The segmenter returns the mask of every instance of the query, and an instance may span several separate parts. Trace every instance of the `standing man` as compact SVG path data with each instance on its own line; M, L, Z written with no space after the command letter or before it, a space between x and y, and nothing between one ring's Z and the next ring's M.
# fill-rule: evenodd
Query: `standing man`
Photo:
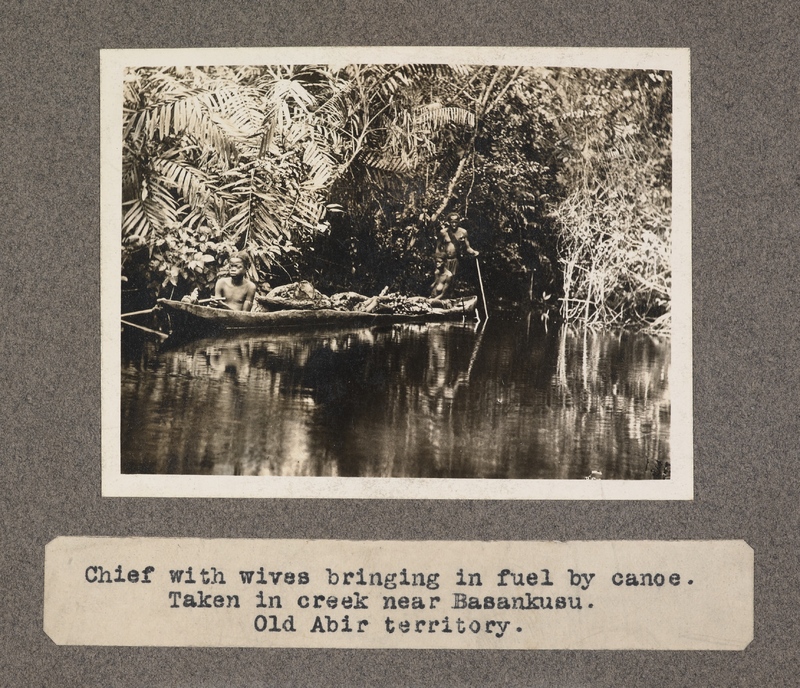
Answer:
M459 226L460 216L456 213L450 213L441 223L437 238L435 250L436 269L434 275L434 281L430 298L444 298L452 285L453 280L457 272L459 255L466 253L477 258L479 252L471 248L466 230Z

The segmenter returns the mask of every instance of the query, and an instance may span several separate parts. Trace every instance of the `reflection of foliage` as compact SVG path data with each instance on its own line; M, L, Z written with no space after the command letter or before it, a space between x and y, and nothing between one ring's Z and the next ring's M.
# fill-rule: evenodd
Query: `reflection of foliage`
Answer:
M546 333L541 326L496 318L477 333L470 325L451 324L407 325L393 328L303 333L289 332L212 338L173 350L130 351L123 369L123 470L127 472L242 472L249 475L357 475L363 477L433 477L581 479L601 471L603 479L669 479L669 348L663 340L639 333L613 333L566 327Z
M422 294L430 284L432 241L438 216L451 210L461 212L481 260L490 295L547 304L551 295L563 294L561 314L569 321L609 324L647 323L668 326L670 283L670 77L660 72L415 64L410 65L282 66L130 69L124 81L122 271L132 285L155 291L170 284L179 291L210 284L224 259L235 249L249 251L261 276L310 279L323 291L392 289Z
M658 479L669 479L669 458L668 433L671 411L669 388L669 356L663 353L663 340L642 334L601 334L586 327L578 328L562 326L558 335L558 356L553 380L554 404L569 410L563 418L567 425L580 426L589 414L601 419L601 427L611 427L615 418L625 417L625 440L634 444L640 456L647 457L651 475ZM609 441L605 432L597 432L595 442ZM603 456L605 451L597 451L597 456Z
M660 479L669 480L671 476L671 462L661 459L657 459L654 464L651 473L654 479Z

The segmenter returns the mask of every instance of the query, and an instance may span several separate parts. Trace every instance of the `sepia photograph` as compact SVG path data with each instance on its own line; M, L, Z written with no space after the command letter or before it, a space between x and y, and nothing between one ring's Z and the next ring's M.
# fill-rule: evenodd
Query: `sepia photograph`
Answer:
M3 275L10 291L3 312L2 462L5 490L1 685L201 685L636 686L647 676L662 686L793 685L799 648L791 571L798 569L798 477L786 467L800 452L799 391L791 373L800 348L793 308L798 285L796 8L784 0L772 4L604 2L256 3L160 2L52 4L7 2L3 16Z
M121 496L195 496L535 499L688 499L692 498L689 63L686 50L412 48L102 51L103 493Z

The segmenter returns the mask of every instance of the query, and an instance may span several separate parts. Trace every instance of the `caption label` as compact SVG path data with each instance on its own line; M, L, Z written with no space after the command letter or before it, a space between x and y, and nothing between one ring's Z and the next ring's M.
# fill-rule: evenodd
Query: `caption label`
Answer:
M88 645L498 649L694 649L742 650L751 641L753 628L753 551L743 541L639 541L541 542L229 540L62 537L46 546L44 631L58 644Z

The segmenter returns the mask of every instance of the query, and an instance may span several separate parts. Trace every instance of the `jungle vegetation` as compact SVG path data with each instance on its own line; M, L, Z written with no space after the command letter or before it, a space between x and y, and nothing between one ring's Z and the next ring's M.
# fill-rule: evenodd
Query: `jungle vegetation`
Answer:
M352 290L371 295L388 286L393 291L426 295L432 278L435 223L444 212L459 211L479 256L487 293L493 301L557 311L565 321L606 326L636 326L665 331L669 328L671 269L671 80L665 71L414 64L402 65L350 64L140 68L128 70L124 79L122 265L123 291L129 303L209 289L230 253L243 249L253 258L253 278L261 287L306 279L323 293ZM467 277L461 279L461 289L474 290Z

